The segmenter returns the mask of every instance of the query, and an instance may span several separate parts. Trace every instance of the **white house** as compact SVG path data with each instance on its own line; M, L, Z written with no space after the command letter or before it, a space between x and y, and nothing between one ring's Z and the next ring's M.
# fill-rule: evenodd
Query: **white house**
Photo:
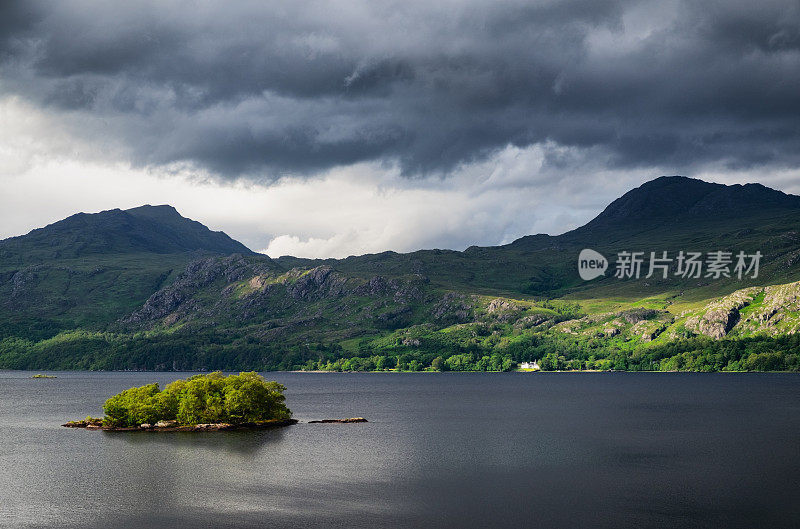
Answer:
M541 369L537 362L533 361L535 362L523 362L519 365L521 369L533 370L537 370Z

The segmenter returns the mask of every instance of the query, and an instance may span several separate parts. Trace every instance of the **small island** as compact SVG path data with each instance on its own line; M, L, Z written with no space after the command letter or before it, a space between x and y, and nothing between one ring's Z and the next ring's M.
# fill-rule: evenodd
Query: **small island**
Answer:
M63 427L110 431L216 431L271 428L296 424L297 420L291 418L291 412L285 405L284 386L276 382L266 380L256 372L243 372L238 375L224 376L220 371L202 375L196 375L184 380L176 380L161 390L157 383L131 388L109 398L103 406L105 415L102 419L90 417L80 421L68 421Z
M334 419L313 420L309 421L309 424L317 423L330 424L340 424L361 423L368 422L366 418L360 417L352 417L354 418Z
M54 375L38 374L31 376L31 378L36 379L53 379L58 378Z

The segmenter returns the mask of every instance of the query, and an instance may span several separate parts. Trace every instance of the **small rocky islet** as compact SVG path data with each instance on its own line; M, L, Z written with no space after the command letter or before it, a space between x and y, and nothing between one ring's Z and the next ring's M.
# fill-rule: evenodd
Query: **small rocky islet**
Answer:
M337 419L333 419L313 420L307 422L311 423L334 423L338 424L357 423L363 423L368 422L366 418L360 417L354 417L352 418Z

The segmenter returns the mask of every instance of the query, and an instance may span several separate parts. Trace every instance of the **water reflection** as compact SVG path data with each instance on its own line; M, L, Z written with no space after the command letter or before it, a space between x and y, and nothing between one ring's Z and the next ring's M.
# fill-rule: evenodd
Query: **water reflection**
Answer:
M126 443L143 450L156 446L167 447L178 452L189 451L193 453L199 451L220 452L244 456L251 456L270 445L282 442L285 436L284 427L267 430L245 431L199 432L100 432L103 436Z

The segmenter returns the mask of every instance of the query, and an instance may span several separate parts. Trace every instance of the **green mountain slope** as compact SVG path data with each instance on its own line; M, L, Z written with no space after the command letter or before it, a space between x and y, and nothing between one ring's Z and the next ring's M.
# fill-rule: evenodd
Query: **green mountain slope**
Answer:
M519 362L539 360L545 368L604 369L796 369L799 346L795 339L800 310L795 301L800 273L800 199L759 185L727 186L680 177L661 177L623 195L587 225L559 236L533 235L498 247L472 247L464 251L426 250L404 254L389 252L337 260L269 259L162 207L72 217L23 237L0 242L0 255L13 257L0 262L1 313L0 367L120 369L370 369L397 366L402 369L509 369ZM668 278L619 279L613 276L617 252L719 251L762 253L758 278L686 278L675 275L677 263L672 262ZM612 261L605 277L583 282L577 272L577 254L584 248L596 249Z
M128 314L140 306L153 292L168 284L191 262L204 256L225 255L233 253L252 254L245 246L221 232L213 232L201 224L181 216L171 206L144 206L124 211L112 210L94 214L80 213L25 235L0 241L0 336L48 337L62 330L84 327L97 329Z

